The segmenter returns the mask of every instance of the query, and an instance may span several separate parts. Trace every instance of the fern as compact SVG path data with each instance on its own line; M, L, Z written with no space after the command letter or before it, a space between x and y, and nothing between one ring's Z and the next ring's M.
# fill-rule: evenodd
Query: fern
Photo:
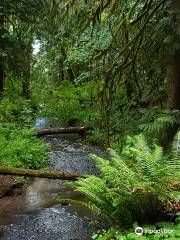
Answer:
M131 153L131 159L127 160L124 155L120 156L113 150L109 149L111 160L106 160L93 154L92 157L95 161L102 174L101 177L94 176L90 176L85 179L79 179L75 186L76 190L84 194L89 201L84 204L91 209L102 214L117 223L126 224L131 224L136 221L141 222L149 222L158 220L158 213L161 202L160 200L162 196L172 189L170 188L174 182L179 182L179 173L177 163L178 159L176 150L176 163L173 157L169 160L163 153L162 148L156 145L149 147L143 135L128 138L133 143L129 150Z
M139 129L144 132L147 136L151 136L156 137L161 141L166 133L166 130L170 127L180 124L180 111L176 110L165 109L161 109L156 107L152 108L143 110L141 110L142 115L142 119L140 120Z
M167 162L168 167L172 169L173 169L173 170L172 174L176 173L178 179L180 179L180 132L178 132L175 137L172 145L172 150L170 154L169 153L169 158ZM180 184L179 186L179 191L180 189Z
M149 187L154 190L160 192L164 191L167 187L167 180L169 183L169 178L166 179L167 174L169 176L173 174L172 168L167 165L164 161L164 157L162 148L156 145L154 145L154 149L149 148L145 140L143 135L139 135L133 139L134 147L131 148L136 160L136 170L142 182L149 188Z

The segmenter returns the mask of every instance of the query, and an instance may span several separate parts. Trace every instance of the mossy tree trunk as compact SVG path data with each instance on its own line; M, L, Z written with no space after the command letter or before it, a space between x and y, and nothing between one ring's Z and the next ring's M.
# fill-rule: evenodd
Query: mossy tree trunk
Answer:
M180 45L180 37L178 33L176 32L180 31L180 1L178 0L172 0L172 36L173 40L171 54L169 57L168 72L168 104L171 109L176 109L180 110L180 49L179 51ZM176 47L177 43L179 46Z
M32 38L25 43L24 56L24 64L22 76L23 77L22 84L22 93L24 97L28 100L32 99L31 98L30 83L31 71L32 55L33 48L32 47Z
M172 29L170 33L171 37L173 41L169 46L170 53L168 57L167 75L168 87L168 107L173 110L180 110L180 49L179 51L180 43L180 37L177 33L180 29L180 1L178 0L172 0L171 11L172 9L171 21ZM179 126L180 125L175 123L168 128L166 134L164 141L164 143L165 149L169 149L173 140L174 137L178 130ZM179 47L175 47L178 43Z
M4 15L0 15L0 36L1 34L0 41L0 52L1 50L0 57L0 98L2 97L4 86L4 77L5 79L4 70L4 59L3 54L4 48L3 43L3 39L2 39L4 31Z

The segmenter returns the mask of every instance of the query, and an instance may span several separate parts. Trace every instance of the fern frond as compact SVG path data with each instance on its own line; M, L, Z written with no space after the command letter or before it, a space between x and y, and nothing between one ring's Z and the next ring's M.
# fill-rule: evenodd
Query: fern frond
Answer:
M139 129L149 136L149 135L154 137L155 135L158 139L162 139L160 138L163 137L169 127L180 124L180 111L176 110L162 109L155 107L154 108L146 109L147 110L142 110L143 115L142 124L139 125Z
M179 144L176 143L175 161L164 156L162 148L156 145L150 147L147 143L143 135L128 138L131 143L129 151L131 152L130 159L124 158L124 155L120 156L113 150L109 148L109 152L111 156L111 160L106 160L93 154L92 157L95 161L102 174L100 177L94 176L88 176L84 179L78 179L75 186L76 190L84 194L88 201L82 204L95 212L103 215L114 221L125 222L132 222L138 219L142 219L142 214L148 216L154 213L149 213L149 208L148 204L152 207L156 206L158 210L160 201L159 197L170 189L170 186L175 182L179 182L178 178L179 174L177 170ZM132 164L129 163L131 160Z
M171 169L171 175L174 176L174 181L176 181L180 179L180 131L179 131L174 138L173 144L172 145L172 149L167 162L168 169ZM170 175L170 172L169 173Z

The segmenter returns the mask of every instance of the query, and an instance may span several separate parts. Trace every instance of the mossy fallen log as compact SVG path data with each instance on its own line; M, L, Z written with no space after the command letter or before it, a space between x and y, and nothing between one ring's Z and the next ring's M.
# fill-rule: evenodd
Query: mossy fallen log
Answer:
M71 127L67 128L54 128L40 129L36 129L37 133L37 136L54 135L55 134L82 134L89 130L89 128L85 127Z
M72 180L76 180L80 177L84 177L80 175L75 173L69 173L57 171L47 170L36 170L30 169L18 168L4 167L0 166L0 175L15 175L20 176L33 177L44 178L57 179Z

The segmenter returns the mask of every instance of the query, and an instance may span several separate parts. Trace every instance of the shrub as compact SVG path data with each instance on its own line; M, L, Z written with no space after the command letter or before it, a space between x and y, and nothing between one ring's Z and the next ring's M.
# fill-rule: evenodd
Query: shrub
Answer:
M135 228L128 231L124 231L124 232L121 230L113 228L106 231L105 229L104 231L94 234L92 238L94 240L112 240L110 239L117 240L140 240L138 239L145 240L160 240L164 239L171 240L175 240L180 238L180 224L176 223L177 224L163 222L155 225L148 225L142 226L142 228L144 231L143 235L141 236L139 236L135 234L135 230L136 226L133 227Z
M46 158L47 158L47 151L48 149L46 145L41 140L36 138L35 133L33 129L22 128L18 127L14 124L6 124L4 125L0 124L0 164L4 166L22 167L38 169L44 166Z
M15 123L21 125L31 125L32 121L32 107L29 100L25 100L22 98L19 97L12 100L11 100L8 98L3 98L0 104L0 122L11 123Z
M57 119L57 124L61 126L67 126L70 121L75 119L76 121L86 125L94 127L95 126L99 126L101 120L100 118L99 107L97 101L93 101L95 93L95 87L93 84L89 84L77 86L68 81L63 81L59 87L49 95L44 97L43 107L39 111L41 115L51 119ZM91 100L92 97L92 102Z

